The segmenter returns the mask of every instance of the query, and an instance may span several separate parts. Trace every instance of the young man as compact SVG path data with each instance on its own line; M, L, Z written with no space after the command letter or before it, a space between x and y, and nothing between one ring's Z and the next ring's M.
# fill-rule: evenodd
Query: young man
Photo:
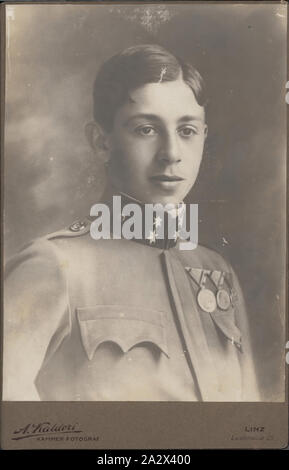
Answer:
M259 399L249 339L248 322L241 291L232 268L215 252L200 246L193 250L179 250L180 240L168 238L167 227L173 213L167 211L161 220L154 219L154 228L161 224L165 225L164 238L148 237L142 230L142 236L129 240L124 238L95 240L92 233L93 218L87 217L72 224L69 228L32 242L8 264L4 308L4 400L89 400L255 401ZM178 208L196 181L207 133L203 79L190 64L184 63L159 46L144 45L127 49L108 60L99 71L94 87L94 122L87 125L87 135L92 147L107 167L108 186L103 201L112 207L112 196L120 195L123 203L136 203L144 219L146 203L171 204Z

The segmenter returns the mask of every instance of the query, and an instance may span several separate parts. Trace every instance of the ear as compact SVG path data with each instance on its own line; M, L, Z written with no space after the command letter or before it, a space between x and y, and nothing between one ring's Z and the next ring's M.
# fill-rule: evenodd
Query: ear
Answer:
M92 121L85 125L85 133L88 141L91 147L96 153L99 158L105 163L109 161L110 157L110 149L108 135L97 122Z
M208 126L209 125L205 124L204 129L204 134L205 140L207 138L208 134Z

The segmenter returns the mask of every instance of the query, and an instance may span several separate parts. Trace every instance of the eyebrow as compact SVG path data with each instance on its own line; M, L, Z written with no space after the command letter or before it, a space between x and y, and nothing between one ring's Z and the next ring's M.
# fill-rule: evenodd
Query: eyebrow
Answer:
M145 119L153 121L159 121L161 120L159 116L154 114L139 113L129 118L124 122L124 126L126 126L130 124L132 120L141 119ZM190 115L184 115L177 121L180 122L187 122L196 121L203 122L203 117Z
M181 122L198 121L202 122L204 120L203 117L190 115L186 115L182 117L178 120Z

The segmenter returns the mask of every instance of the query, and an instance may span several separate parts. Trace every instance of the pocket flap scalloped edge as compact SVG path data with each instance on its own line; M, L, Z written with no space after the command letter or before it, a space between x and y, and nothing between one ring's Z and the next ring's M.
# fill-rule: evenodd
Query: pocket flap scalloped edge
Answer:
M165 331L163 324L163 318L164 312L151 310L147 309L113 305L101 305L93 307L76 309L81 333L82 342L89 360L92 360L95 352L99 345L105 342L115 342L122 350L125 353L138 344L148 342L155 344L159 349L169 357Z

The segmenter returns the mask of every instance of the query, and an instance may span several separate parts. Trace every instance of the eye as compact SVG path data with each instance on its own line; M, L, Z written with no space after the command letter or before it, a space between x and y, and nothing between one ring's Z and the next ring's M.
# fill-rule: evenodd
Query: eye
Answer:
M178 132L182 137L187 138L191 137L197 134L197 129L191 126L185 126L178 130Z
M145 126L141 126L136 129L136 132L142 136L153 136L157 134L157 130L153 126L149 125L143 125Z

